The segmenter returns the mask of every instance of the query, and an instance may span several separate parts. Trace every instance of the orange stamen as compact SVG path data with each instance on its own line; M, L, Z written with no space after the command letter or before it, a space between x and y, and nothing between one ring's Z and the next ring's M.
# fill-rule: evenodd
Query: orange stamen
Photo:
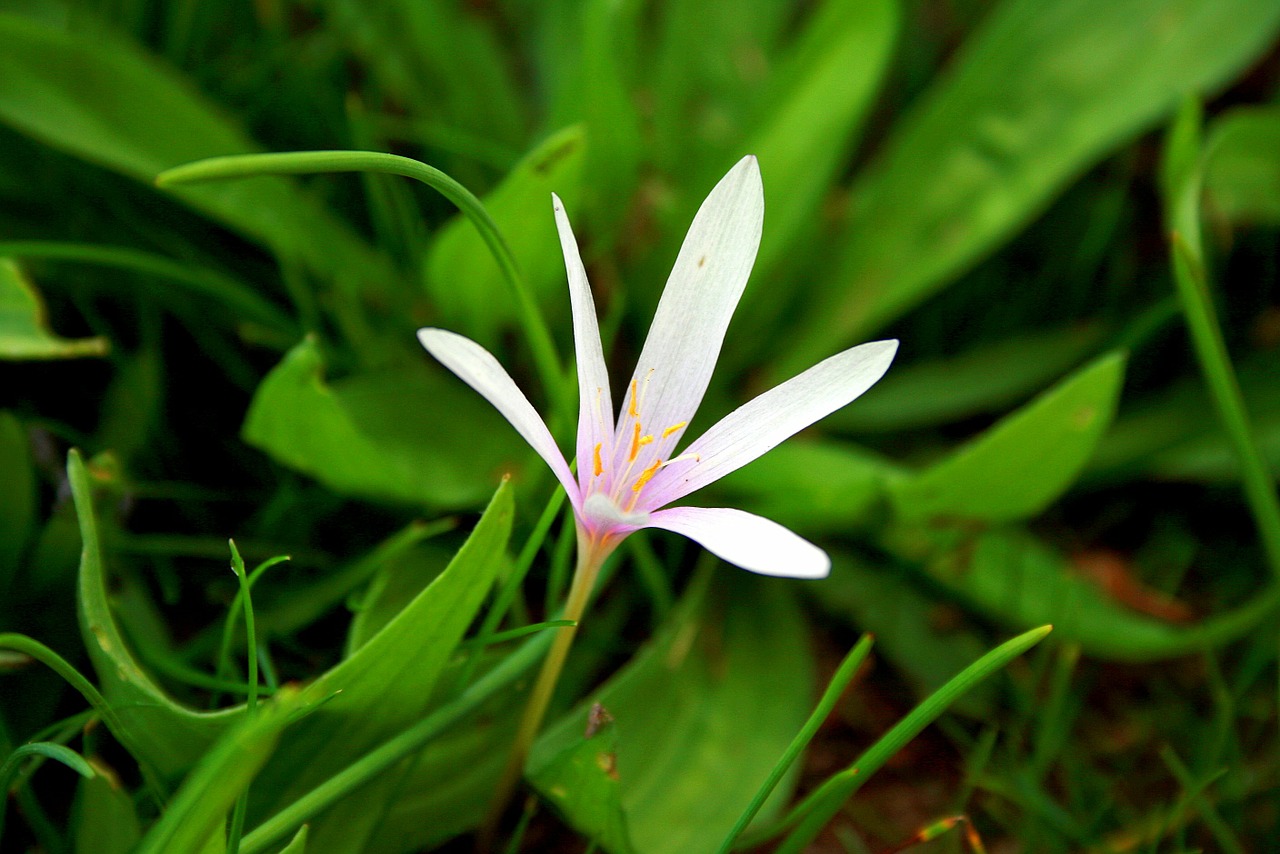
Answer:
M662 460L657 460L642 472L637 478L632 487L633 493L639 493L647 483L657 472L662 466Z
M688 425L689 421L684 421L665 429L662 433L662 438L665 439L674 433L682 429Z
M596 443L594 450L594 476L598 476L602 474L603 468L601 456L602 443Z
M637 420L633 425L633 436L630 448L629 457L629 462L634 462L641 446L641 425Z
M637 407L637 380L633 379L631 382L630 391L630 399L628 411L631 417L635 418L639 418L639 415Z

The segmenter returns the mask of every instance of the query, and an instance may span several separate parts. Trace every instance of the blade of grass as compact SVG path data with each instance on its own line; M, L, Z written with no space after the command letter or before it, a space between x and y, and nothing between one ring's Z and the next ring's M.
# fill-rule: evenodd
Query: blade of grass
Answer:
M1024 633L1004 643L967 667L919 705L871 746L848 768L833 775L796 807L776 830L794 827L777 850L779 854L797 854L804 849L856 791L897 752L944 712L960 697L980 682L1002 669L1011 661L1042 640L1052 630L1052 626L1043 626Z
M269 568L291 559L288 555L280 555L262 562L253 571L241 584L229 609L222 636L215 672L218 678L226 678L230 663L230 655L237 619L242 610L247 616L250 612L247 602L252 587ZM215 693L210 699L210 708L216 707L218 698ZM243 566L238 550L234 552L239 563ZM253 642L251 630L248 641ZM251 677L250 684L255 681ZM241 577L238 570L237 577ZM233 560L233 569L236 564Z
M1170 253L1174 280L1195 352L1218 414L1240 464L1245 497L1256 522L1272 573L1280 578L1280 503L1275 492L1275 482L1257 445L1238 382L1212 302L1211 285L1206 268L1200 219L1200 201L1205 161L1212 152L1201 152L1199 144L1200 107L1195 100L1186 101L1169 134L1164 161L1165 213L1170 234Z
M227 540L231 551L231 567L237 578L239 586L238 597L242 602L243 606L246 636L248 679L247 711L249 716L256 714L258 702L258 675L257 642L249 581L244 562L233 540ZM236 800L227 841L227 849L230 854L238 854L242 835L251 782L249 782Z
M473 642L479 648L483 648L493 642L498 628L520 591L522 582L530 569L567 497L563 490L557 488L553 493L516 559L514 567L502 584L493 604L489 609ZM480 654L471 656L459 675L457 686L458 691L470 683L481 660Z
M499 691L513 683L542 658L554 637L554 633L544 632L528 641L470 686L453 702L432 713L413 726L374 749L263 822L242 839L240 854L261 854L309 819L362 785L371 781L407 756L420 749L438 735L461 720Z
M113 709L96 687L68 662L47 646L24 635L16 633L0 633L0 649L6 649L21 653L41 662L53 670L82 695L92 706L111 730L122 733L126 728ZM140 757L135 757L147 788L157 806L163 807L165 800L163 794L164 790L154 769Z
M293 341L298 335L298 325L292 318L233 278L211 269L185 264L163 256L127 247L45 240L0 241L0 256L83 263L140 273L184 285L192 292L211 298L246 317L255 320Z
M1171 746L1166 745L1159 750L1161 758L1184 790L1184 802L1189 806L1194 806L1217 842L1220 851L1230 854L1243 854L1246 850L1204 792L1212 782L1225 773L1225 769L1202 783L1198 784L1190 771Z
M740 834L747 828L785 773L811 740L831 711L869 653L874 641L871 635L865 633L842 661L814 711L783 754L761 787L719 848L719 854L727 854Z
M27 758L37 756L56 760L87 778L97 776L87 761L74 751L62 745L48 742L36 742L21 745L13 750L4 762L0 766L0 804L0 837L3 837L3 826L11 781Z
M155 183L161 187L266 175L301 174L342 172L367 172L392 174L419 180L442 194L472 221L496 260L519 308L536 366L546 392L556 404L556 411L569 418L573 401L553 338L504 238L479 199L461 184L440 170L413 159L380 152L344 151L310 151L243 155L209 158L167 170L156 177Z

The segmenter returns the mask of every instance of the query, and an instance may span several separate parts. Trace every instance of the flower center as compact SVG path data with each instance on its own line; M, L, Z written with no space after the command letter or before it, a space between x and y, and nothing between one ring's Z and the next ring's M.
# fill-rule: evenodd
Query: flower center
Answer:
M593 449L592 476L587 488L588 495L602 495L608 498L618 510L625 514L634 514L645 487L662 468L686 456L663 458L688 422L684 421L653 431L647 431L642 413L644 393L653 374L652 368L642 381L633 379L629 389L627 405L620 417L611 448L604 442L597 443Z

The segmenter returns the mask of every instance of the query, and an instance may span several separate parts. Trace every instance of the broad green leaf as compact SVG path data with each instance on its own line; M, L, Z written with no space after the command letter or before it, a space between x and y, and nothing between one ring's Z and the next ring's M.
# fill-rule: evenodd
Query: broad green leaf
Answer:
M0 360L28 360L70 358L105 355L108 349L108 342L102 338L66 339L55 335L48 327L44 305L34 287L27 279L14 261L0 257Z
M273 806L287 804L422 717L446 663L481 606L503 562L514 510L511 488L504 483L495 494L483 517L447 568L374 636L303 691L302 698L316 709L288 732L262 782L265 791L255 796L252 807L258 815L269 815ZM312 844L325 851L362 850L389 800L405 793L403 784L409 768L401 767L327 811L312 827Z
M630 207L621 200L633 199L646 149L643 119L632 90L637 82L631 78L638 66L639 43L643 40L643 19L645 4L636 0L589 0L578 15L561 13L564 19L581 18L581 63L564 63L565 70L574 68L571 113L585 122L589 144L584 166L585 176L584 196L592 235L603 245L616 246L618 232L626 222ZM564 52L555 54L557 59L564 60Z
M303 825L297 832L291 841L285 847L280 850L280 854L305 854L309 832L309 825Z
M1209 213L1224 216L1232 223L1280 225L1280 108L1268 106L1236 109L1218 118L1210 125L1205 144L1204 187Z
M1050 385L1094 352L1102 338L1100 326L1053 330L985 344L956 356L901 366L896 365L859 400L833 414L824 423L833 429L854 432L887 432L935 425L1005 409Z
M5 484L0 496L0 594L8 603L11 584L33 535L36 520L38 493L28 437L23 426L11 412L0 410L0 483Z
M424 128L423 142L435 148L455 151L468 160L473 141L485 150L516 145L524 138L525 110L513 70L487 14L450 3L421 3L414 0L396 0L371 6L358 0L326 0L318 4L333 21L328 32L345 40L363 68L377 80L379 97L387 97L434 123Z
M792 440L779 446L760 459L724 478L712 487L716 495L728 495L728 503L741 506L807 533L844 532L865 522L867 515L883 500L887 481L905 476L904 470L872 452L850 445L832 442Z
M144 671L127 644L110 607L105 569L97 520L94 512L90 472L76 449L69 452L67 472L79 521L82 543L78 604L82 638L99 679L101 692L117 711L112 733L145 768L153 768L162 778L171 779L186 772L228 726L241 717L242 709L200 714L173 701Z
M430 370L424 356L422 368L410 366L378 373L360 374L330 383L325 382L323 357L315 340L307 339L295 346L258 387L243 426L243 438L285 465L304 472L338 492L387 501L437 507L466 506L481 501L502 474L516 469L523 455L519 441L485 401L442 370Z
M1125 409L1100 443L1088 471L1093 477L1110 479L1141 474L1162 480L1220 483L1238 482L1240 471L1238 459L1214 412L1207 390L1199 379L1187 379L1154 396ZM1273 468L1280 467L1280 364L1267 353L1244 357L1236 366L1239 387L1248 405L1256 441Z
M354 613L349 630L346 649L348 657L373 637L398 614L445 569L454 555L441 545L429 543L406 551L383 563L353 607Z
M577 759L593 703L600 703L617 722L616 771L625 818L634 849L640 853L713 851L738 819L810 713L814 684L803 618L787 584L747 577L723 570L709 591L699 582L663 630L630 663L544 734L536 745L527 767L535 784L552 779L564 786L568 772L553 763ZM541 787L541 793L566 813L566 818L588 836L599 837L605 827L588 823L608 819L608 814L587 806L595 798L612 797L598 788L569 796ZM612 774L601 777L578 776L578 786L613 787ZM766 807L764 819L777 811Z
M167 852L221 850L224 823L235 801L250 785L259 771L271 756L283 731L304 703L297 689L286 687L228 731L204 754L199 763L186 778L159 820L149 831L136 850L136 854L163 854Z
M484 206L504 235L530 289L542 305L554 316L565 317L567 305L564 265L552 211L551 193L558 194L572 217L579 198L586 141L581 127L571 127L556 133L528 154L506 177L498 187L482 199ZM470 220L459 213L439 233L425 259L424 275L427 287L448 326L459 328L480 342L496 347L501 330L517 323L518 311L509 298L510 289L494 257Z
M479 825L486 813L505 766L521 709L523 694L517 691L505 691L434 740L418 754L397 791L391 794L384 818L369 837L365 851L412 851L432 848Z
M1086 654L1127 661L1152 661L1209 649L1242 636L1270 614L1280 600L1280 585L1265 590L1244 606L1211 616L1195 624L1174 624L1131 610L1109 597L1098 584L1084 576L1068 558L1026 532L1015 528L997 528L981 532L899 527L888 532L888 548L910 560L918 561L933 579L985 614L1015 627L1052 623L1059 638L1078 642Z
M113 772L105 769L97 761L90 759L97 772L95 777L80 780L73 810L73 823L76 854L128 854L133 851L142 837L142 826L130 794Z
M725 147L735 147L747 132L747 118L760 98L770 70L767 58L777 54L789 22L795 19L795 5L785 0L670 0L652 10L653 36L652 60L643 64L640 78L634 84L644 88L648 105L646 129L653 133L652 154L664 174L687 175L704 172L697 166L723 160ZM753 152L738 151L739 156Z
M890 496L899 517L911 520L950 519L1004 522L1037 515L1070 486L1083 467L1114 414L1124 374L1124 355L1113 353L1096 360L931 467L911 477L900 479L890 484Z
M584 733L584 737L547 760L529 782L544 795L556 809L568 817L596 843L612 854L631 854L634 850L629 837L621 801L621 784L617 769L618 732L612 721L607 720L586 725L594 731ZM609 714L600 707L602 716Z
M758 156L768 207L768 225L763 234L756 263L758 279L786 257L804 230L816 228L820 205L839 169L844 166L887 66L898 31L900 14L897 0L827 0L811 13L782 67L778 69L759 109L762 119L740 151Z
M1170 113L1184 95L1218 88L1271 44L1280 20L1280 5L1265 0L1006 0L992 10L913 113L899 123L873 164L853 188L855 202L830 275L806 297L812 311L783 374L805 366L881 326L921 302L1024 226L1070 181L1117 146Z
M82 31L62 31L12 13L0 13L0 121L46 144L148 184L165 169L206 157L254 152L258 147L213 105L207 102L179 72L88 18ZM385 260L287 180L267 179L171 189L180 200L282 255L305 262L315 272L327 278L340 272L372 287L382 285L392 273Z

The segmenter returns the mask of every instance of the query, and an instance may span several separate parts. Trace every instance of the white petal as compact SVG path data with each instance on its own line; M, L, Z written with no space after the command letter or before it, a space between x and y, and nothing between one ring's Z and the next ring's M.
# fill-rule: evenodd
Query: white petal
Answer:
M580 491L563 456L541 417L495 358L481 346L463 336L442 329L424 328L417 331L420 342L440 362L489 401L512 425L537 453L543 458L566 489L574 508L580 508Z
M898 341L890 340L864 344L835 355L744 404L712 427L681 453L685 459L671 464L657 475L649 486L650 499L658 506L674 501L722 477L759 457L796 433L855 399L883 376L896 353Z
M766 518L731 508L709 508L679 507L656 512L650 515L649 526L665 529L689 537L719 557L744 569L764 575L811 579L824 577L829 573L830 559L824 551L781 525Z
M579 250L561 200L553 193L554 213L567 272L573 321L580 404L577 451L579 471L584 480L590 476L594 450L598 442L610 448L613 431L613 413L609 381L602 348L595 305Z
M719 182L704 201L689 230L666 285L633 376L643 391L641 414L647 432L658 431L691 420L704 395L721 348L727 326L744 289L758 250L763 218L763 192L757 160L750 156L743 159ZM678 443L680 430L675 432L672 444Z

